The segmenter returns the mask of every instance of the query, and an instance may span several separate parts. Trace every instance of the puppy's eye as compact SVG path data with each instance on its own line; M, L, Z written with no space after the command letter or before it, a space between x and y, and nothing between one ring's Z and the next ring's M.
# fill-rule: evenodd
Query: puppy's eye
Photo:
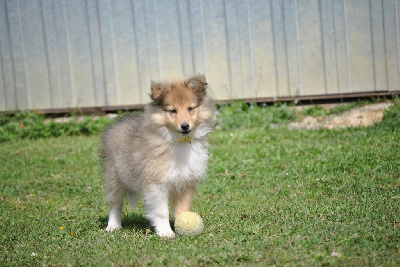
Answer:
M175 114L178 112L174 109L175 110L170 110L170 113Z
M194 108L193 107L189 107L188 110L190 112L194 110Z

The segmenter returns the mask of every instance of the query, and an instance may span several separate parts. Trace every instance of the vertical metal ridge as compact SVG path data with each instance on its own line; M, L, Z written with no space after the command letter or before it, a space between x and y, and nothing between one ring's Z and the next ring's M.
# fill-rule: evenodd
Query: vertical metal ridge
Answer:
M249 46L250 54L251 74L252 83L253 87L254 96L255 100L257 98L258 90L257 85L256 87L255 74L256 70L255 65L254 53L253 49L254 49L253 45L252 30L251 26L252 24L251 16L250 15L249 0L246 1L247 17L247 26L249 34Z
M100 13L99 4L98 0L96 0L96 12L97 24L99 35L98 34L100 49L101 65L102 68L104 92L105 104L108 105L109 105L108 93L107 80L105 68L104 51L102 32L101 25Z
M273 4L274 6L273 0L270 0L270 4L271 10L270 8L271 20L271 28L272 34L271 34L273 39L272 42L273 46L274 62L275 75L276 85L276 97L278 97L280 96L279 91L280 91L279 84L279 79L277 62L276 47L276 39L274 27L275 24L274 19L274 9Z
M337 45L336 40L337 42L336 33L336 18L334 10L334 5L332 0L331 2L332 13L333 21L333 31L334 45L335 61L336 79L336 86L339 93L341 93L341 91L339 79L339 75L338 58Z
M31 107L29 89L28 85L29 83L27 73L27 68L28 70L26 63L26 43L24 31L24 26L22 20L21 13L20 2L21 1L17 0L18 12L18 19L21 26L21 39L22 43L21 48L22 46L23 60L23 72L24 80L25 84L23 85L24 87L24 91L26 94L26 100L27 108L29 108ZM18 108L20 103L19 103L17 99L18 106Z
M400 88L400 17L400 0L397 0L395 3L395 8L397 12L395 12L396 16L396 21L397 45L397 61L398 75L398 79L399 83L398 84L398 88Z
M0 44L0 64L1 74L3 79L2 80L2 85L4 90L3 91L2 97L4 101L5 109L7 109L6 104L6 93L5 89L6 91L5 78L4 65L3 61L4 62L2 54L2 48Z
M18 109L18 101L16 75L14 60L14 51L13 51L10 24L9 14L8 5L6 1L5 3L5 12L7 23L7 29L9 38L10 54L10 60L12 71L14 95L14 103L13 103L15 108ZM6 102L6 106L7 108L7 104ZM3 70L4 72L4 67ZM4 74L3 77L4 79Z
M334 57L333 55L334 62L335 80L333 84L335 85L336 92L339 92L340 94L339 80L338 61L337 48L337 44L336 39L337 41L336 30L336 20L334 6L334 0L331 0L330 3L330 7L332 11L331 13L332 25L331 29L332 33L333 41L333 49Z
M349 32L347 5L347 0L344 0L343 10L345 22L345 29L346 47L347 64L348 70L349 88L350 90L348 91L352 92L354 91L353 86L352 80L351 63L350 64L351 58L351 53L349 41Z
M114 24L114 18L113 14L114 8L113 1L110 1L110 7L111 11L110 16L110 26L111 36L111 40L112 52L111 50L113 63L114 76L115 88L116 98L118 105L120 102L120 93L118 89L119 89L118 69L117 66L117 57L115 47L115 43Z
M91 76L93 83L93 89L92 87L95 105L97 105L98 101L98 99L96 87L95 68L94 65L93 48L92 37L91 39L90 34L89 32L88 36L90 56ZM89 13L88 0L84 0L85 4L86 14L86 23L89 31L91 30L90 25L90 21L89 23L90 18Z
M161 48L159 36L159 28L158 11L158 7L157 0L154 0L154 7L156 16L155 17L155 25L156 39L158 58L158 62L159 74L162 79L164 79L163 68L162 69L163 63L161 53L162 53Z
M239 52L239 59L240 63L239 66L241 78L241 82L240 91L241 96L244 96L244 87L243 83L245 83L245 79L243 71L243 59L242 52L243 52L240 31L240 26L238 8L238 1L240 0L236 0L235 3L235 8L236 22L238 26L237 29L237 33L238 39L234 41L236 41L238 42ZM225 29L227 35L228 28L227 23ZM231 94L231 96L232 98L234 94ZM228 39L227 37L227 41L228 43ZM231 76L231 72L229 75ZM226 22L226 17L225 20Z
M323 24L322 9L321 0L318 1L319 11L320 30L321 40L321 54L323 67L323 71L324 89L325 94L329 93L328 92L327 85L327 73L326 75L327 70L326 66L325 49L325 41L323 29Z
M296 29L297 47L298 63L299 73L300 85L300 89L301 95L304 95L303 77L303 73L301 57L301 39L300 24L299 15L298 4L297 0L293 0L295 1L295 7L296 13L295 11L296 16L295 21L296 19Z
M50 69L49 56L49 52L48 45L46 40L47 34L46 34L44 17L43 6L42 0L39 0L40 9L41 15L42 28L43 34L43 40L45 49L46 61L47 71L48 75L47 79L49 91L50 99L49 98L51 108L53 108L53 99L52 94L53 94L51 86L51 76Z
M66 36L67 46L68 64L68 68L70 76L71 82L70 84L71 88L70 93L71 91L71 99L67 99L72 101L68 104L70 105L74 105L75 99L75 87L74 76L73 71L71 65L72 60L71 59L71 48L69 32L69 21L67 11L67 3L66 5L67 0L64 0L64 14L65 18Z
M5 89L6 90L5 80L4 65L3 63L2 50L0 45L0 60L1 70L1 74L3 78L2 81L3 91L2 96L1 96L4 101L4 108L7 109L6 97L6 93Z
M191 46L191 50L192 68L194 73L192 74L196 74L197 72L196 68L195 51L194 44L193 27L192 22L191 9L190 0L187 0L187 11L189 15L189 21L188 19L189 25L190 41Z
M388 91L389 89L389 81L388 64L388 57L387 53L386 38L386 34L385 17L385 10L383 2L385 0L382 0L381 3L382 10L383 22L383 36L384 48L385 60L385 64L386 82L386 87Z
M231 59L231 53L229 47L229 42L227 26L227 20L226 15L227 17L226 6L226 0L223 0L223 4L224 20L226 45L227 54L227 58L229 73L229 93L231 98L233 96L232 92L233 88L232 74ZM231 0L227 0L229 1Z
M205 31L204 14L204 10L203 1L200 1L200 11L201 25L201 29L203 37L202 40L203 40L204 58L204 68L205 76L208 77L209 72L208 68L208 64L207 47L207 41Z
M133 35L135 42L135 53L137 69L138 79L139 88L138 88L140 100L142 102L144 102L143 96L142 89L144 86L142 80L140 64L139 53L139 49L138 38L136 30L137 24L136 26L135 17L135 9L134 0L130 0L130 4L132 15Z
M182 68L184 75L188 75L186 73L184 58L183 38L182 33L183 31L181 14L179 6L179 0L175 0L176 6L177 17L179 30L179 42L180 46L181 62Z
M4 105L5 109L7 109L6 96L6 83L5 78L4 63L3 54L1 44L0 47L0 60L1 74L3 79L2 80L3 91L2 98L4 101ZM7 16L5 19L7 24L8 24Z
M373 75L374 89L376 92L377 88L376 69L375 51L374 42L374 40L373 24L372 17L372 7L371 0L369 0L368 4L369 8L369 24L371 35L370 37L372 54Z
M287 75L286 76L286 80L288 88L289 95L292 96L291 84L290 77L289 59L288 52L288 48L287 31L285 7L285 2L283 2L282 5L282 13L283 31L283 35L285 47L286 67L285 65Z
M146 6L144 2L147 0L143 0L142 3L143 13L144 25L146 29L145 31L146 33L145 39L146 41L145 53L145 57L147 60L147 62L151 62L150 54L149 49L150 39L149 34L147 30L148 26L148 22L149 18L148 18ZM149 76L152 80L154 77L150 74L149 75ZM150 67L148 70L149 72L150 73L151 73ZM147 64L146 63L146 68L148 68Z
M58 74L57 81L58 85L59 85L61 98L60 102L63 103L64 103L64 93L62 89L61 75L60 66L60 60L58 51L59 47L59 39L57 33L56 26L55 27L55 37L54 35L55 43L56 48L57 46L57 51L55 54L57 70ZM55 15L54 2L51 2L51 11L53 15L52 17L53 21L53 25L56 25Z

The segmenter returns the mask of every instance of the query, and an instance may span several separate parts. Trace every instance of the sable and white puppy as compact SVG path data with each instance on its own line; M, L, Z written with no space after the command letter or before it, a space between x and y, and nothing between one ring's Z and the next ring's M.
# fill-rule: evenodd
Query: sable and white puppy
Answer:
M121 213L124 195L126 194L132 206L136 206L138 195L142 196L145 204L146 214L157 234L164 237L175 237L169 222L169 197L173 200L175 217L185 211L189 211L199 182L206 172L208 160L208 135L214 124L214 111L215 105L213 99L206 94L207 84L205 77L200 74L192 77L151 83L151 94L152 102L147 105L144 114L127 116L106 129L103 135L103 153L107 195L110 207L109 220L106 230L111 231L121 227Z

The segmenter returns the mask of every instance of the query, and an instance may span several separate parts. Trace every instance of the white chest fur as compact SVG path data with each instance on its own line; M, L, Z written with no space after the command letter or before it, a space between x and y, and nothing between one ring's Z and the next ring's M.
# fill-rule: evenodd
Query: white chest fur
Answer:
M166 184L173 187L178 188L183 185L190 182L197 181L205 175L207 167L208 157L208 152L206 147L201 143L197 141L193 141L190 143L177 143L172 152L173 156L168 169L168 174L165 180L164 180Z

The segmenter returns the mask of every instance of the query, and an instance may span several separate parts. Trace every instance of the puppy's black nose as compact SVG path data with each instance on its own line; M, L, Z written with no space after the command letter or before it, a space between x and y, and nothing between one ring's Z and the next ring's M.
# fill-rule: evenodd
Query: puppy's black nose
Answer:
M186 123L182 123L180 126L183 131L188 131L189 129L189 124L185 122Z

